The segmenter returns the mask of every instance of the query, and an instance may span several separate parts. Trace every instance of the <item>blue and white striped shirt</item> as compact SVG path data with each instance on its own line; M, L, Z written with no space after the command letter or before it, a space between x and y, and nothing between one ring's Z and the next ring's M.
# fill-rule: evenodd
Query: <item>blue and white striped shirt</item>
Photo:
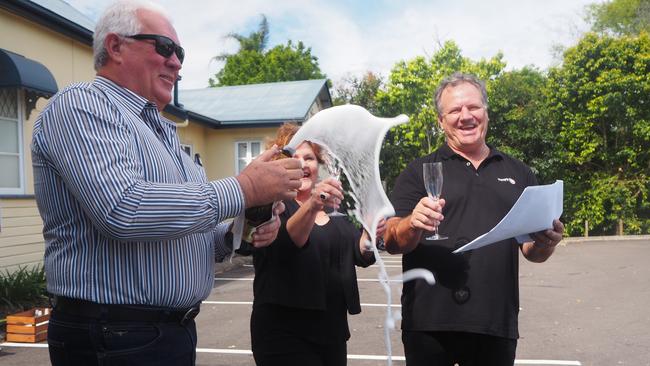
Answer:
M71 85L53 97L34 125L32 155L36 198L40 213L44 221L45 261L48 289L52 294L110 304L141 304L174 308L188 307L206 298L212 290L215 258L220 260L231 251L222 242L228 226L219 222L239 214L244 210L243 191L234 177L207 183L205 172L181 149L173 123L161 117L154 104L105 78L97 77L93 82Z

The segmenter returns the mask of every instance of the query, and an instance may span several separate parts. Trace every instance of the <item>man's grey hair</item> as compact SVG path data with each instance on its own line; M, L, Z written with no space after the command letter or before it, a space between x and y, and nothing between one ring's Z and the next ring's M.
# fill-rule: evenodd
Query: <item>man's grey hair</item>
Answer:
M140 33L142 26L137 15L137 10L149 10L159 13L169 20L165 11L159 6L149 2L129 0L120 0L111 4L105 9L96 25L93 37L93 49L94 67L97 71L108 62L108 53L104 44L106 38L109 33L114 33L120 35L134 35Z
M455 72L455 73L442 80L435 92L435 102L438 115L441 118L443 114L440 102L441 96L444 90L448 87L454 87L463 83L468 83L473 85L481 92L483 105L486 110L488 109L488 100L485 82L472 74L467 74L459 72Z

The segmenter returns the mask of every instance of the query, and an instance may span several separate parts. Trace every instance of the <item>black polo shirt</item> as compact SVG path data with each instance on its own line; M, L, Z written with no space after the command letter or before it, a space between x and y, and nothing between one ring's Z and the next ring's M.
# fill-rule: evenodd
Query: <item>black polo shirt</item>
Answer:
M433 153L413 161L399 176L391 196L391 200L398 217L408 216L422 197L426 196L422 163L442 161L444 179L441 197L447 201L443 211L444 219L439 226L439 233L450 239L435 241L426 241L424 237L415 250L403 256L403 269L424 268L431 270L438 282L432 287L422 280L411 281L404 284L402 296L402 329L408 330L445 331L460 331L492 335L516 339L518 335L517 317L519 306L518 275L518 243L513 239L507 240L461 254L452 254L452 251L490 230L504 217L527 186L536 185L537 181L530 168L520 161L490 147L490 154L477 169L466 159L452 151L446 144Z

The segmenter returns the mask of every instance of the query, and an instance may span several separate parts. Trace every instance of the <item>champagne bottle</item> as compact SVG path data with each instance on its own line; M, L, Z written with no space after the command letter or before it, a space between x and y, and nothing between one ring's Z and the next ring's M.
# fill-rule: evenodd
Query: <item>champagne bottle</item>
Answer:
M244 241L252 243L252 236L257 228L272 219L273 213L274 202L260 206L251 207L245 210L245 217L246 219L242 236ZM293 156L294 150L285 146L281 151L283 157L290 158Z

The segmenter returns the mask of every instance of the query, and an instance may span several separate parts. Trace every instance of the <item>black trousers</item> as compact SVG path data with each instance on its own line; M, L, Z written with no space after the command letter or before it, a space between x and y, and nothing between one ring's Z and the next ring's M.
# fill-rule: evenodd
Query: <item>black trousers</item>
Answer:
M347 343L345 338L339 337L327 337L325 329L322 325L305 315L308 311L297 309L286 308L279 306L254 306L251 318L251 342L253 355L257 366L345 366L347 362ZM286 312L295 314L294 318L286 317Z
M410 331L402 330L402 336L407 366L452 366L456 364L460 366L512 366L514 363L517 343L517 339L512 339L473 333L458 332Z
M48 327L48 340L50 359L53 366L75 366L79 365L90 366L167 366L176 365L191 366L195 365L197 336L195 323L193 319L182 325L178 322L164 322L160 323L136 321L122 322L109 322L86 318L59 312L55 309L52 313Z

